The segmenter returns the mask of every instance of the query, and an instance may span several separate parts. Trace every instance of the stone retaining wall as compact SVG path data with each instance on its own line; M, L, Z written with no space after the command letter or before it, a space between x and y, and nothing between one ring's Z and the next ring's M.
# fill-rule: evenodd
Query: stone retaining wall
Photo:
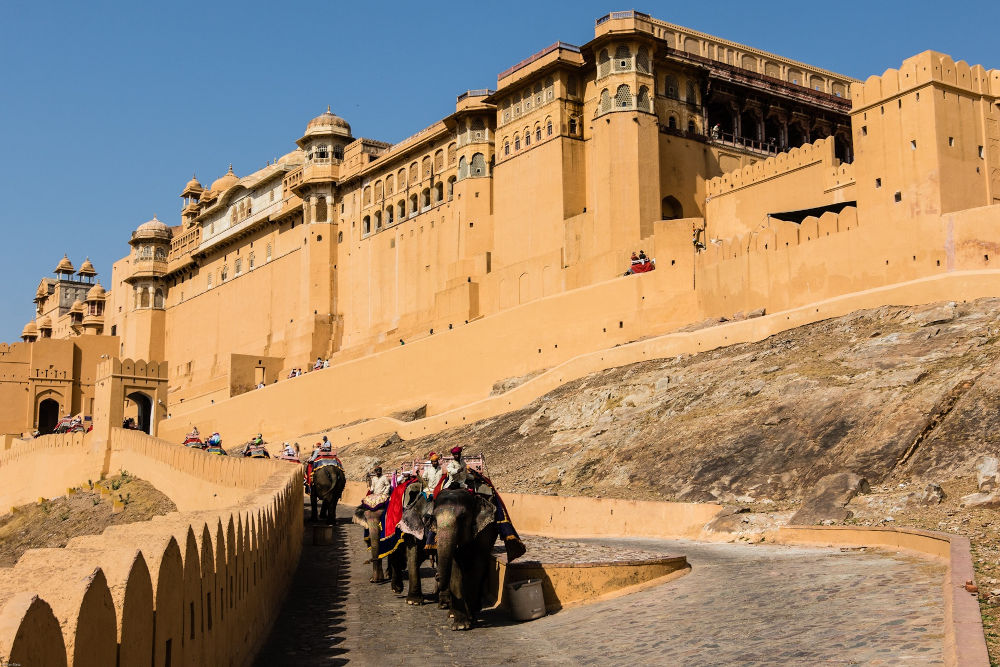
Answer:
M249 665L267 635L295 570L301 550L303 498L300 467L281 462L216 457L161 441L143 434L114 429L106 451L79 453L90 446L84 441L61 445L99 471L108 462L125 466L190 508L145 522L111 527L101 535L73 538L65 549L39 549L27 551L13 568L0 569L0 662L27 665L147 665L191 665ZM17 460L0 464L3 474L14 475L20 470L33 471L48 450L40 445L22 453Z

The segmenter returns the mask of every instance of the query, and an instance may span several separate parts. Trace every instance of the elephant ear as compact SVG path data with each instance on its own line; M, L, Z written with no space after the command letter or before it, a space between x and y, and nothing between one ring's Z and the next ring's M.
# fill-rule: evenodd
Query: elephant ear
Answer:
M488 500L477 495L478 509L475 521L475 526L477 535L494 523L496 519L496 507Z
M425 534L424 519L424 514L426 506L426 500L422 494L416 499L404 510L398 526L402 533L411 535L418 540L422 540Z

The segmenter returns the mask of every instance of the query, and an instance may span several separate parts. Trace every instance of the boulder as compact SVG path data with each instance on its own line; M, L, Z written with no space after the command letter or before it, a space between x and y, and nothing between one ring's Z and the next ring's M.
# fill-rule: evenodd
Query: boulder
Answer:
M980 493L990 493L1000 489L1000 462L996 457L990 456L980 456L976 463L977 479L977 486Z
M939 484L931 482L927 484L925 488L920 492L911 494L911 498L916 502L925 505L936 505L941 503L946 496L942 488Z
M383 448L392 446L403 442L403 440L396 431L391 436L384 441L378 448Z
M990 509L1000 509L1000 492L995 492L987 493L981 492L967 495L962 497L961 501L965 508L971 508L976 507Z
M390 414L389 417L404 422L410 422L425 418L427 413L427 406L425 404L411 409L403 410Z
M853 512L846 509L846 505L859 493L864 494L871 491L867 480L853 473L842 472L825 476L816 483L811 494L804 499L799 509L788 522L793 525L812 525L819 524L826 520L841 522L853 516Z
M698 503L714 503L718 502L718 498L707 490L695 488L690 488L679 495L677 499L681 502Z

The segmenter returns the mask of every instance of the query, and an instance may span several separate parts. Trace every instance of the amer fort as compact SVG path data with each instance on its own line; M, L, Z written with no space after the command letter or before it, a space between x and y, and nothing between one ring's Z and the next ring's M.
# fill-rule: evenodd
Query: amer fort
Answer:
M30 666L426 664L999 664L1000 559L994 526L1000 502L999 444L991 434L1000 375L993 367L1000 293L1000 72L927 50L862 81L632 11L598 17L591 41L579 46L558 41L497 74L495 87L458 94L452 113L395 144L353 135L350 115L334 103L287 139L287 152L253 173L205 174L162 187L180 195L179 209L120 229L122 256L109 268L59 250L33 296L34 313L18 340L0 345L0 547L36 524L77 525L76 512L103 517L97 529L67 531L62 541L27 544L0 564L0 664ZM165 509L137 517L142 489L155 494Z

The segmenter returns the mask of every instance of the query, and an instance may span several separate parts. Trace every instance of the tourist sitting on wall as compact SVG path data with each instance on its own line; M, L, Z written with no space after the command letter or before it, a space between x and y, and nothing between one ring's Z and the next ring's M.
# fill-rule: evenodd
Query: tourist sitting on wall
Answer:
M322 368L323 366L323 361L321 357L317 357L316 361L314 365L313 370L318 370Z
M329 368L330 364L330 363L329 359L326 359L323 361L322 368L325 368L323 369Z

